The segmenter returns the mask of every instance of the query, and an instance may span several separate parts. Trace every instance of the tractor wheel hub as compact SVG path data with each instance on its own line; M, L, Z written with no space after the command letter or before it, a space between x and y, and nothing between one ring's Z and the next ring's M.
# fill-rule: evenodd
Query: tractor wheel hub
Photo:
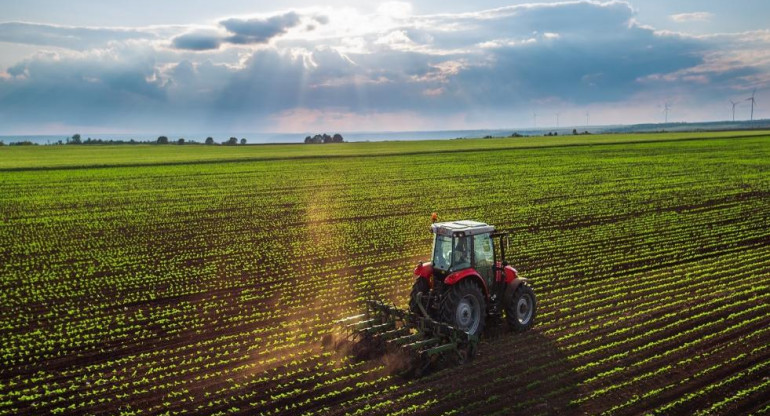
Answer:
M532 316L532 300L530 296L526 295L520 297L517 303L516 308L516 317L518 321L522 324L527 324Z
M479 324L480 316L481 313L479 304L473 296L467 296L462 298L458 304L456 311L456 323L459 328L470 333L474 333Z

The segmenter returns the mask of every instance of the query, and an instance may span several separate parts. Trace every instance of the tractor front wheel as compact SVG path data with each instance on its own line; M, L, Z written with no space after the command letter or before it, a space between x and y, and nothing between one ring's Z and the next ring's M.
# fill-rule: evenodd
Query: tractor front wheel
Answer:
M484 301L484 297L479 286L467 278L453 285L448 292L442 304L441 311L441 320L474 336L478 336L482 333L485 322L486 308Z
M422 301L422 305L427 312L429 306L425 303L430 291L430 287L427 279L422 277L418 277L414 284L410 295L409 304L409 309L411 312L420 316L424 315L418 304L417 296L421 293Z
M534 323L536 312L536 299L532 288L526 283L521 283L515 290L511 287L506 291L505 306L506 318L509 325L515 332L522 332L528 330Z

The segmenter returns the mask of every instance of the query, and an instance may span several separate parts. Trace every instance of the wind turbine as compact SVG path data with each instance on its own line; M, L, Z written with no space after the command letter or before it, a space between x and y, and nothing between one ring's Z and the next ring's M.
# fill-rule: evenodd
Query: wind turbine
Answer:
M755 102L755 98L756 88L755 88L752 93L752 96L746 99L746 101L750 101L751 103L751 116L750 120L753 121L753 115Z
M590 113L588 112L585 113L586 119L586 125L587 127L590 123L589 124L590 117Z
M667 101L664 106L665 119L665 123L668 123L668 114L671 108L670 104Z
M534 113L533 111L534 127L537 128L537 113Z
M559 118L560 114L558 111L557 113L555 113L556 123L556 127L558 130L559 126Z
M732 120L734 123L735 119L735 108L738 103L731 100L730 101L731 105L732 103Z

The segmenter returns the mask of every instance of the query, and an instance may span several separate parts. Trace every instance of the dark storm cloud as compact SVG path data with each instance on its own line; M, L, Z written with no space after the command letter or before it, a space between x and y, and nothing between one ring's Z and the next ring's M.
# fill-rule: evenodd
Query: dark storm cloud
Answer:
M220 21L219 25L226 30L228 34L217 34L194 32L183 34L172 39L172 46L177 49L197 51L214 50L224 44L247 45L264 44L277 37L284 34L290 29L299 25L302 20L302 16L294 11L265 18L231 18ZM321 15L316 15L309 18L314 24L324 24L328 21L328 17ZM309 23L307 26L308 30L313 30L315 25Z
M196 51L214 50L219 48L223 40L219 36L205 33L186 33L172 39L173 48Z
M226 38L228 42L236 44L250 44L265 43L275 36L286 33L287 30L299 24L300 20L300 16L294 12L289 12L282 15L273 16L268 18L246 19L233 18L221 21L220 24L233 35Z
M481 65L471 65L451 78L446 88L448 92L466 96L471 93L475 102L493 105L515 98L521 100L535 100L546 97L556 97L579 104L590 102L620 100L639 90L638 78L651 74L672 72L699 64L709 45L702 41L674 36L662 36L649 29L632 23L633 11L627 3L609 3L604 5L583 2L554 5L523 6L501 9L491 13L457 19L465 28L448 34L440 32L429 33L436 43L446 47L464 48L473 44L486 50L483 54L488 63Z

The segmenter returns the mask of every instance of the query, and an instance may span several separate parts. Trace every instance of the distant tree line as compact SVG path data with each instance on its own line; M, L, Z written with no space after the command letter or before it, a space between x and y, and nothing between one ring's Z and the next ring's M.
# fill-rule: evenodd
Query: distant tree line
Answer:
M576 130L578 129L573 129L572 135L590 135L591 133L587 131L585 131L581 133Z
M218 145L212 137L207 137L203 143L193 140L188 140L181 138L174 141L170 140L167 136L159 136L154 142L150 141L136 140L132 139L128 140L109 140L88 138L83 140L80 134L75 134L64 141L60 140L54 144L81 145L98 145L129 144L160 144L164 145L168 144L185 145ZM246 145L248 141L244 138L239 139L235 137L231 137L220 144L225 145ZM9 143L13 145L36 144L29 142L19 142L17 143ZM4 145L1 141L0 145Z
M240 144L241 145L246 145L248 141L244 138L240 139L240 141L235 137L230 137L228 140L221 143L223 145L232 146ZM202 144L192 140L187 141L183 138L179 138L176 142L177 145L194 144ZM168 137L164 136L159 136L156 142L158 144L169 144L170 142ZM208 145L217 145L217 144L212 137L207 137L203 144Z
M343 138L338 132L332 136L328 134L324 133L325 134L317 134L314 136L307 136L303 143L310 144L335 143L340 143L345 142Z
M232 146L240 144L241 145L246 145L248 141L244 138L240 139L240 141L235 137L230 137L228 140L221 143L223 145ZM183 138L179 138L176 142L177 145L194 144L202 144L192 140L187 141ZM156 142L158 144L169 144L170 142L168 136L159 136ZM205 140L203 144L208 145L217 145L213 138L209 136Z

